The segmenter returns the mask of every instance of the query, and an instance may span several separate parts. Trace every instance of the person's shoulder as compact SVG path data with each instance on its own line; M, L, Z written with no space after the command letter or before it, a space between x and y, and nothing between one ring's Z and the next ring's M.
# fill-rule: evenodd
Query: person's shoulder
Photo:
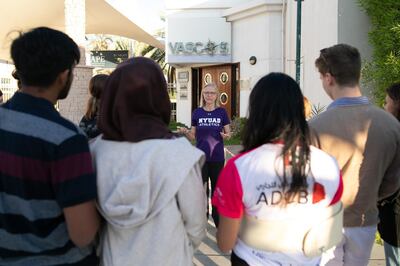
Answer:
M400 135L400 124L396 117L391 114L383 109L378 107L374 105L370 105L368 111L368 116L371 118L375 125L376 125L383 128L381 129L388 129L390 128L395 130L399 132Z
M60 139L60 143L70 139L81 139L87 140L86 136L82 129L71 121L61 116L59 116L52 119L51 118L51 122L55 125L57 125L52 130L57 132L51 132L59 134Z
M374 105L370 105L369 109L370 114L371 114L377 118L380 119L384 119L391 122L396 121L398 120L393 116L393 115L381 108L378 108L378 107Z
M341 117L340 111L336 108L332 108L327 110L320 114L319 114L311 119L307 122L311 130L312 134L317 133L314 131L326 130L330 130L333 128L337 128L338 118L339 117Z
M204 112L204 109L201 107L199 107L193 110L193 116L199 115L200 114Z
M149 139L134 143L129 143L129 146L133 147L137 150L139 149L143 149L149 152L149 153L154 152L156 153L159 152L176 150L178 151L183 150L188 151L196 151L197 149L184 137L173 137L175 138L163 139Z
M184 137L176 137L178 138L164 139L154 139L142 141L137 143L135 148L135 152L139 150L139 153L146 153L146 156L151 157L163 158L160 164L167 165L171 167L175 167L176 162L180 162L177 166L179 165L183 167L184 165L188 166L199 160L204 156L204 152L200 150L194 146Z
M229 119L228 117L228 113L227 112L224 108L220 107L218 107L213 111L219 115L217 116L225 117Z
M80 127L68 119L64 117L60 116L57 122L58 123L62 126L67 130L69 130L73 132L77 135L84 135L83 131L79 128Z
M237 163L239 164L244 161L253 161L254 158L258 156L260 151L262 152L262 147L266 146L265 145L261 145L261 146L245 151L243 151L229 159L227 163L228 166L228 164L232 164L236 165Z
M335 158L326 152L315 146L311 145L310 148L310 153L313 161L314 160L323 161L332 163L336 165L337 163Z
M215 110L219 112L226 113L226 110L222 107L217 107Z
M161 148L167 149L171 149L182 150L184 149L190 151L195 152L199 149L197 149L189 142L187 138L183 137L176 137L174 138L169 139L165 139L155 140L160 143L156 145L160 145Z
M337 114L337 110L334 108L330 108L332 109L328 109L321 113L315 116L308 121L308 123L312 125L313 124L320 123L321 121L325 121L326 119L330 119L335 117Z

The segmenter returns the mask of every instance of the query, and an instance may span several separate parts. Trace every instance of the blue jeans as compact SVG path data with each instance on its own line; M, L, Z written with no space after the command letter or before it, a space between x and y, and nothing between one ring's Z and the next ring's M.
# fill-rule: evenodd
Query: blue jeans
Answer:
M386 261L386 266L400 266L400 247L396 247L391 245L386 242L384 242L384 249Z

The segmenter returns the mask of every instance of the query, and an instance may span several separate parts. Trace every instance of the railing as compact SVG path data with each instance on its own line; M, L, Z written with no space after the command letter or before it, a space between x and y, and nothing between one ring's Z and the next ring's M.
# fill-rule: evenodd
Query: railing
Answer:
M168 83L167 86L168 93L171 101L171 121L176 121L176 102L177 88L176 83Z
M13 96L13 95L18 89L16 80L13 79L15 78L10 77L0 76L0 90L2 91L3 95L3 102L5 102Z
M172 101L174 98L176 101L177 89L176 83L168 83L167 86L168 93Z

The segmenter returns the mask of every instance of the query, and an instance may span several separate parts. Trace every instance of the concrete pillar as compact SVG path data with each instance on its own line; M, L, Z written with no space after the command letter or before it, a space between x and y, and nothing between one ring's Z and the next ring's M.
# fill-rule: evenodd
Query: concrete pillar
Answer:
M87 103L89 96L88 87L89 81L93 74L93 67L86 65L85 52L85 29L86 25L85 8L85 0L64 0L65 31L79 46L81 54L80 63L76 67L74 71L74 78L69 95L65 100L59 101L59 110L61 115L69 119L75 123L79 123L80 120L85 112Z

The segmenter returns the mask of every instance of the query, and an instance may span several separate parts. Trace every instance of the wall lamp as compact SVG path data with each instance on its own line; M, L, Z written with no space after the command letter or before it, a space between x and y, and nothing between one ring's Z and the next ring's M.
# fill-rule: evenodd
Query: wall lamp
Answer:
M257 61L257 58L255 56L251 56L249 59L250 66L251 65L255 65Z

